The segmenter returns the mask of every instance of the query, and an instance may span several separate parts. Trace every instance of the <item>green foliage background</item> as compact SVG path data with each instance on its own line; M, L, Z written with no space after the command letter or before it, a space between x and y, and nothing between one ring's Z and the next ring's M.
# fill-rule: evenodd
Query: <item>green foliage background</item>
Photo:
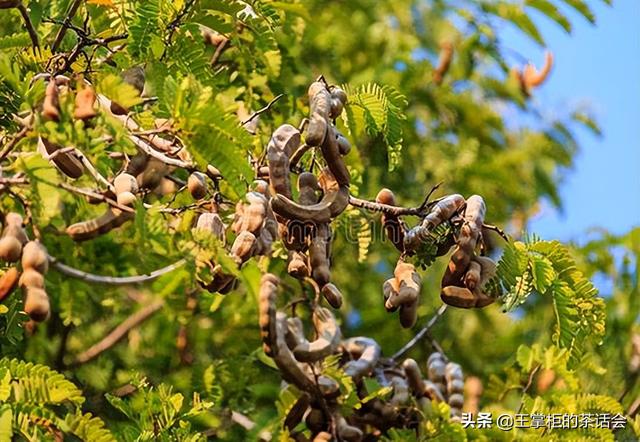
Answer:
M117 1L83 1L72 23L80 27L87 18L92 37L101 38L127 33L126 45L112 54L103 46L92 46L70 64L67 74L82 73L101 93L130 105L141 126L150 127L154 118L172 118L197 165L215 164L225 177L221 191L234 203L245 192L255 173L249 160L261 159L272 130L286 121L296 125L308 112L306 88L320 74L347 90L350 102L338 123L355 147L346 159L352 173L352 194L371 200L382 186L394 189L402 206L418 206L432 185L442 181L442 193L481 194L487 203L489 222L507 227L517 240L505 247L498 237L489 238L490 249L497 258L505 248L495 289L506 292L501 305L471 311L450 309L432 331L450 358L462 364L465 374L480 377L485 387L481 409L493 412L626 412L639 392L637 373L628 368L639 305L640 229L618 237L601 232L581 247L520 237L541 198L562 205L557 191L563 171L571 167L578 147L572 133L579 124L598 130L588 116L569 109L555 120L543 119L509 73L498 28L509 21L543 46L544 40L527 14L536 8L568 31L571 25L555 3L567 3L591 21L595 18L584 0L475 1L353 0L346 2L306 1ZM36 120L33 131L14 149L20 153L1 164L4 175L25 172L33 185L15 190L32 203L33 219L49 252L71 266L103 275L143 274L188 256L187 265L148 284L125 288L85 283L50 270L46 285L52 304L52 319L27 333L18 295L1 304L0 330L0 438L54 439L55 429L85 440L200 440L208 435L223 440L252 440L267 431L286 440L279 426L291 398L280 392L280 377L263 354L259 342L256 300L261 269L286 274L283 259L251 261L241 270L241 288L226 296L204 292L196 285L194 258L198 251L190 232L193 211L174 216L157 210L170 199L149 199L152 209L139 208L135 222L79 246L64 234L65 227L103 211L57 186L65 179L35 152L38 134L82 150L104 176L113 177L120 168L107 152L137 152L118 123L101 114L89 128L65 118L59 123ZM347 299L339 315L344 336L373 336L388 356L400 348L417 330L404 330L382 307L381 284L391 273L398 253L382 237L378 217L351 208L337 221L333 277ZM71 1L25 1L42 46L34 54L17 10L0 10L0 125L8 135L18 130L11 114L36 108L44 94L43 82L29 83L34 74L59 69L78 41L76 32L68 30L55 57L50 48ZM640 424L632 415L625 431L464 430L442 418L449 412L437 406L426 417L418 437L445 440L635 440ZM165 306L110 350L87 364L74 365L75 357L141 307L161 299ZM447 259L440 259L425 271L418 326L424 325L440 305L438 285ZM121 71L143 65L147 92L158 100L145 105L120 78ZM237 108L258 110L279 94L286 94L261 116L254 137L238 124ZM452 65L441 85L431 81L441 44L446 41L456 46ZM213 48L204 44L199 29L204 25L227 36L231 43L212 67ZM525 387L543 369L554 370L558 380L547 392ZM597 274L614 280L611 291L598 296L588 279ZM24 210L12 194L0 194L1 211ZM433 348L424 340L410 354L423 365ZM250 416L256 426L249 431L231 421L232 411ZM505 117L515 111L534 123L531 127L515 125ZM188 349L180 353L175 342L182 327L188 335ZM187 191L171 202L174 207L192 203ZM136 386L136 393L121 397L117 390L124 385ZM417 435L399 431L387 437L409 441ZM75 185L96 187L86 175ZM62 102L63 112L70 116L73 102ZM281 306L301 294L293 289Z

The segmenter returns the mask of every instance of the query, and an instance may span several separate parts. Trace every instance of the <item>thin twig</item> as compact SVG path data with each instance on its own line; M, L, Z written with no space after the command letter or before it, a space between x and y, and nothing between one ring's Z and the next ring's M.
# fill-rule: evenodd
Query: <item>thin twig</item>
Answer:
M423 207L417 207L407 208L399 206L393 206L361 199L350 195L349 202L352 206L376 212L382 212L389 215L398 216L403 216L410 215L422 217L427 213L429 209L443 198L439 198L428 203Z
M448 306L444 303L437 311L436 313L422 329L409 341L399 350L393 355L391 359L396 360L400 358L414 347L420 340L426 336L437 321L445 312Z
M35 48L39 49L39 44L37 32L35 30L31 21L27 9L21 2L17 7L23 18L25 26L32 42L32 45L35 50Z
M77 356L72 366L80 365L88 362L94 359L107 350L114 346L121 340L134 328L138 326L147 319L164 306L164 301L160 300L148 305L130 316L100 341Z
M61 27L58 31L52 44L51 48L51 52L55 53L63 39L67 29L70 25L71 21L77 10L82 2L82 0L75 0L70 6L66 14Z
M105 202L111 206L125 212L131 213L135 213L135 209L118 203L118 202L92 190L79 188L71 185L64 182L58 182L57 186L68 191L89 197L101 201Z
M27 178L23 176L16 176L12 177L5 177L7 178L0 177L0 186L3 186L8 185L6 186L15 185L22 185L29 184L29 182Z
M10 152L22 138L24 138L30 128L29 126L24 126L20 131L15 134L13 138L9 141L7 143L0 153L0 161L4 160Z
M226 50L229 44L230 39L226 38L220 42L217 46L215 51L211 59L210 64L211 67L214 67L217 63L224 50Z
M242 121L240 125L243 126L249 123L254 119L263 113L268 111L277 101L285 95L281 93L275 97L264 107L256 111L249 116L246 120Z
M535 375L543 365L539 364L537 366L533 368L529 375L527 383L522 390L522 395L517 413L518 414L520 414L524 406L524 399L527 392L531 386L533 382L533 379Z
M147 274L130 276L122 276L118 277L98 275L90 273L74 268L62 263L55 257L49 255L49 260L54 268L63 274L86 282L113 285L124 285L137 284L147 282L157 278L165 274L169 273L182 266L186 263L186 259L181 259L172 264L153 271Z

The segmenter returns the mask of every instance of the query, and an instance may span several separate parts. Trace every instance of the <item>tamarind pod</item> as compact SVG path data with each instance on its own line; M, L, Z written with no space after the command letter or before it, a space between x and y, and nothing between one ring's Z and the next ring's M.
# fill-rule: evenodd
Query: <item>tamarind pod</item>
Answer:
M0 239L0 260L7 262L17 262L20 258L22 251L23 246L19 240L15 236L11 235L6 235Z
M37 150L47 159L49 159L58 170L67 176L73 179L79 178L84 173L84 167L81 161L73 155L66 152L53 155L57 151L62 148L60 145L50 142L46 137L38 137Z
M422 374L418 364L413 358L408 358L403 361L402 367L404 370L407 380L407 382L413 394L418 398L424 396L424 384Z
M395 303L388 303L389 300L398 296L398 282L395 277L386 280L383 284L383 293L385 309L389 312L395 312L398 308L399 305L395 305Z
M298 279L303 279L310 275L309 269L306 262L306 257L303 253L296 251L288 251L288 266L287 270L288 274Z
M238 286L238 280L234 276L230 275L223 274L220 276L221 282L222 280L221 287L216 291L220 294L225 295L229 293L233 290ZM224 281L229 281L223 285Z
M257 237L255 253L253 253L257 256L269 256L272 250L272 246L274 239L270 231L262 229L259 236Z
M37 322L41 322L49 318L50 312L50 304L49 299L45 291L40 288L33 287L31 288L27 288L25 296L24 310L31 319Z
M472 228L479 233L480 235L486 212L486 206L482 197L478 195L472 195L466 202L466 206L464 218L466 224L470 225Z
M331 378L326 376L320 375L317 380L317 385L319 390L324 398L330 399L334 399L340 396L340 388L338 382Z
M299 204L306 205L312 205L318 203L318 198L317 191L321 190L318 181L317 177L313 174L309 172L304 172L299 175L297 183L298 191L299 192L298 199Z
M337 139L334 135L333 128L329 128L329 136L326 137L320 148L328 167L341 187L348 187L350 183L350 174L339 151Z
M18 284L20 274L16 267L10 267L0 278L0 302L6 298L10 294L11 294Z
M238 203L236 206L236 213L233 225L233 230L237 233L244 231L252 232L255 236L259 234L266 217L268 205L267 199L260 193L251 191L244 196L248 203L249 204L242 204Z
M343 368L346 374L353 378L357 381L362 377L371 372L381 356L381 349L378 343L373 339L365 337L356 337L343 341L343 346L347 352L357 359L345 363Z
M30 288L28 287L44 288L45 282L43 274L36 270L32 268L26 268L23 272L19 279L18 284L21 288Z
M397 282L397 295L388 297L390 298L386 302L391 308L416 303L419 296L421 285L421 280L420 276L415 270L415 268L412 264L399 260L394 271L394 275Z
M134 206L137 199L136 195L130 192L122 192L117 195L116 200L118 204L129 207L133 207Z
M324 432L320 431L325 428L327 423L324 412L320 409L311 407L305 418L305 423L306 425L312 433L318 433L317 437ZM331 441L331 436L330 433L328 437L327 441Z
M300 423L310 404L310 397L306 394L302 394L297 400L291 408L287 414L283 423L284 427L291 431Z
M497 266L494 260L488 257L484 256L476 256L472 259L476 262L480 264L481 269L481 273L479 287L481 289L483 288L486 282L487 282L495 276L497 270Z
M328 243L330 239L329 227L327 223L319 225L315 236L311 239L309 247L309 261L311 269L311 273L312 277L321 288L330 282L331 275L327 253Z
M455 415L454 410L455 408L459 414L461 408L463 407L464 399L462 394L458 393L452 393L448 398L448 402L452 410L451 410L453 415L454 413Z
M445 398L441 389L437 385L437 384L431 381L425 380L424 383L424 390L427 396L429 396L431 400L438 402L445 402Z
M474 293L476 296L476 300L474 306L476 308L482 308L487 306L495 302L495 298L491 297L480 291L476 291L478 292Z
M195 228L198 230L205 231L211 233L215 237L219 239L224 243L225 241L225 231L226 227L223 222L219 215L216 213L207 212L199 215Z
M344 211L349 203L349 187L342 186L336 191L325 193L321 201L312 205L304 205L297 203L282 195L276 195L271 201L271 207L276 214L288 219L307 223L327 223Z
M340 440L344 440L348 442L358 442L362 440L363 435L362 431L358 428L348 424L346 420L342 416L338 416L336 420L336 428L338 436Z
M139 189L138 188L138 184L136 178L131 174L125 172L118 175L114 178L113 183L115 193L118 194L125 192L137 193Z
M444 358L442 354L439 352L434 352L430 354L427 360L427 365L429 366L434 362L437 360L444 362Z
M129 174L135 177L142 173L145 169L150 157L143 153L140 152L131 157L128 163L126 168L125 173Z
M445 378L447 382L447 392L449 388L448 384L456 380L463 381L463 374L461 366L459 364L452 362L448 362L445 367Z
M156 158L150 157L147 162L143 171L137 175L136 179L140 188L144 189L153 190L159 186L166 175L170 173L170 167Z
M427 364L428 368L428 376L429 380L435 383L444 383L445 379L446 365L440 353L437 354L441 357L440 358L434 357L433 359L430 357Z
M287 332L285 338L288 347L293 350L299 345L306 343L309 344L304 334L304 330L303 325L301 319L297 317L292 318L287 318Z
M289 177L289 159L294 150L300 145L300 131L287 123L278 127L273 133L267 147L267 159L269 171L270 188L274 195L279 194L291 199L291 187Z
M341 292L335 285L331 283L327 283L321 288L321 292L326 301L334 308L338 310L341 306L343 301L343 297Z
M196 200L203 199L206 195L207 191L205 177L204 173L198 172L194 172L189 175L187 183L187 187L192 197Z
M227 293L234 289L237 281L235 277L231 275L224 273L220 265L216 265L213 271L214 275L212 279L208 284L200 283L201 286L212 293L228 294Z
M451 286L447 286L442 288L440 296L443 302L449 305L460 308L473 308L476 304L476 298L472 292L466 287Z
M21 2L21 0L1 0L0 3L0 9L9 9L17 7Z
M343 156L347 155L350 152L351 148L351 144L348 139L341 134L338 133L337 138L337 142L339 153Z
M93 89L89 86L85 86L85 87L78 91L76 95L75 102L74 118L82 120L87 120L92 118L96 116L97 114L94 108L94 104L96 99L96 95Z
M409 392L409 388L406 380L399 376L393 376L391 379L391 384L393 388L393 394L389 402L395 407L401 406L405 404L409 401L410 397Z
M542 84L548 76L550 72L553 65L553 54L549 51L545 51L545 60L542 69L538 72L534 65L529 63L525 67L522 74L523 82L528 90L533 88Z
M434 71L433 76L433 80L435 84L441 84L445 75L449 69L453 55L453 45L449 42L443 42L441 46L438 63Z
M99 217L89 220L73 224L66 228L66 233L75 241L82 241L94 238L111 230L114 226L115 221L118 217L112 209L108 209L108 211Z
M404 304L400 306L399 317L402 328L410 328L414 326L417 320L417 301L409 304Z
M340 330L333 315L330 310L319 306L314 312L312 317L315 328L318 334L318 338L311 342L307 341L302 342L294 348L293 353L296 359L301 362L305 362L309 363L318 361L334 353L339 345L341 337Z
M49 81L46 88L45 92L45 96L43 104L42 114L44 118L50 120L54 121L59 122L60 118L59 97L59 93L58 88L55 81Z
M24 270L33 269L44 275L48 269L48 255L46 250L40 242L36 241L29 241L24 247L22 253L21 263Z
M332 97L330 100L330 118L334 120L341 115L344 105L340 100Z
M447 394L450 395L456 393L460 393L461 395L464 391L464 384L463 380L459 379L451 379L453 380L447 382Z
M279 283L279 278L271 273L266 273L261 277L259 292L259 319L260 333L263 344L264 353L272 358L277 351L276 308L276 303L277 290Z
M313 442L330 442L333 440L333 436L329 433L325 431L321 431L314 436ZM308 424L307 422L307 426L311 429Z
M398 216L383 214L381 219L386 235L389 240L399 251L403 252L405 249L404 243L405 239L405 229ZM391 190L383 187L378 193L376 197L376 202L379 203L394 206L396 205L396 201L395 196Z
M328 131L331 106L331 96L324 83L317 81L311 84L308 90L310 112L309 123L307 127L307 131L305 137L305 142L311 146L320 146L325 140Z
M254 234L248 231L242 231L236 238L232 246L231 250L231 254L238 258L242 264L245 262L253 255L256 245L256 238Z
M242 201L237 201L235 208L234 217L231 226L232 231L237 234L241 232L242 230L243 216L244 218L245 203Z
M330 92L333 99L336 99L340 101L344 105L348 102L348 97L346 93L342 88L335 86L333 86Z
M469 263L470 264L464 277L464 284L469 290L474 291L480 285L481 277L481 265L477 261L473 260Z
M314 394L317 390L316 385L302 368L287 345L285 340L287 325L286 314L277 311L276 316L276 348L274 352L273 359L279 369L284 380L295 385L300 389Z
M433 207L428 215L423 219L422 224L423 228L431 229L439 225L453 217L465 204L465 200L463 196L459 194L452 194L437 202Z

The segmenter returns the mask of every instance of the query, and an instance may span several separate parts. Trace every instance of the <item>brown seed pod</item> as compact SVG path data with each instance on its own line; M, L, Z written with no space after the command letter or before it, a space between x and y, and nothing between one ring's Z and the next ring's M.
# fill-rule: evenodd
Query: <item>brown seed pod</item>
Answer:
M464 277L464 283L467 288L472 291L479 287L481 279L481 271L482 269L480 263L473 259L470 263L466 273Z
M531 91L536 87L542 84L548 76L553 66L553 54L548 50L545 54L545 60L542 69L538 72L533 64L529 63L524 68L520 77L521 79L521 84L523 91L526 95L530 95Z
M288 252L288 265L287 270L288 274L298 279L303 279L309 276L310 272L307 263L306 255L301 252L292 250Z
M331 311L322 307L317 307L313 313L313 322L318 336L316 340L310 342L306 340L297 346L293 351L295 357L298 361L305 362L316 362L334 353L339 345L341 337L340 329Z
M18 283L20 287L24 289L33 287L38 288L44 288L45 284L45 280L43 274L36 270L32 268L26 268L20 277Z
M349 153L351 149L351 145L348 139L341 134L337 132L337 138L338 149L341 155L345 156Z
M209 178L215 181L219 180L223 178L221 172L215 167L209 164L210 165L207 165L206 173Z
M311 240L309 247L309 259L312 277L319 287L322 287L329 283L331 278L330 266L328 253L331 239L331 232L328 224L322 224L317 227L316 235Z
M276 310L275 302L277 295L277 290L279 283L279 278L273 274L267 273L262 276L260 285L259 296L259 318L260 332L263 344L264 351L268 356L273 357L276 343L276 324L275 320Z
M318 201L318 196L317 192L321 190L320 186L319 186L317 177L312 173L308 172L304 172L299 175L297 184L298 192L299 192L298 199L299 203L303 205L315 205Z
M386 303L392 308L416 303L418 301L421 285L421 280L420 276L415 270L415 268L412 264L399 260L394 271L395 278L398 282L397 296L390 296Z
M426 241L431 230L454 216L465 204L465 200L460 194L454 194L446 197L441 200L434 205L430 212L419 225L409 230L406 234L404 240L404 248L408 251L412 251L419 247L422 243Z
M58 170L70 178L76 179L83 175L84 169L82 162L75 156L68 152L57 152L63 147L50 141L44 137L38 137L38 143L37 148L41 155L47 159L49 159Z
M381 349L378 343L373 339L365 337L355 337L344 340L342 344L345 351L351 355L355 360L349 361L343 366L343 370L356 381L371 372L381 356Z
M387 238L400 252L404 252L404 248L405 228L399 217L387 214L383 214L381 219ZM377 203L395 206L396 202L395 196L391 190L384 188L377 194L376 199Z
M124 206L132 207L134 206L137 199L136 195L135 195L131 192L126 191L118 194L116 200L117 198L117 203Z
M16 267L10 267L0 278L0 302L4 300L9 294L11 294L18 284L20 274Z
M316 392L317 388L310 375L295 358L292 352L286 344L287 318L285 314L281 312L276 312L276 347L273 358L281 373L284 380L293 384L302 390L312 393Z
M287 123L278 127L273 133L267 147L267 158L269 170L269 176L271 191L274 195L282 195L291 199L291 186L289 178L289 159L293 152L300 144L300 131Z
M138 184L136 178L132 174L126 173L121 173L114 178L113 184L116 195L125 192L137 193L139 189L138 188Z
M94 104L96 99L96 95L92 87L86 86L78 91L76 95L75 103L74 118L82 120L87 120L92 118L96 116L97 114L94 108Z
M350 174L344 162L338 146L338 141L335 135L335 129L331 127L329 129L329 136L327 136L321 146L321 151L329 169L337 182L342 187L348 187L350 183Z
M258 235L263 226L267 214L268 204L267 200L261 193L251 191L247 193L245 196L247 203L239 202L236 206L236 212L234 217L234 221L232 225L232 230L237 233L245 231Z
M192 172L188 178L187 187L192 197L196 200L202 199L206 196L207 192L205 175L200 172Z
M220 217L217 213L208 213L210 212L200 214L197 221L195 229L207 232L211 234L215 237L219 239L224 243L225 241L225 233L226 227Z
M44 275L48 269L48 255L46 250L40 242L36 241L29 241L23 248L21 263L24 270L33 269Z
M128 212L124 212L113 208L109 208L106 213L96 218L71 225L66 230L67 234L75 241L83 241L91 239L103 234L107 233L113 229L118 227L134 217L134 214Z
M410 328L414 326L417 320L417 302L413 302L413 303L401 305L400 308L399 317L402 328Z
M58 88L55 81L49 81L46 88L45 94L45 98L43 104L42 114L45 119L52 120L58 122L60 119L59 96Z
M329 124L331 108L331 96L324 82L316 81L310 85L308 91L310 111L309 124L308 123L305 139L306 144L310 146L319 146L324 142Z
M358 442L362 440L363 436L362 430L354 426L348 424L346 420L341 416L337 416L336 421L336 430L338 435L340 439L349 442Z
M424 383L421 371L417 363L414 359L408 358L403 362L402 367L406 375L408 384L414 396L419 398L423 396L425 392L424 389Z
M163 162L155 158L150 157L147 162L143 171L137 175L136 179L140 188L144 189L153 190L159 186L166 175L170 173L171 168Z
M432 400L439 402L445 402L445 398L443 393L437 384L433 382L429 381L424 381L424 390L426 395Z
M398 297L399 284L395 277L394 277L385 281L383 285L383 295L385 303L385 309L389 312L394 312L398 309L398 305L393 302L389 303L388 300L392 298Z
M340 387L337 381L331 378L326 376L320 375L317 379L318 388L323 397L329 399L334 399L340 396Z
M234 242L231 249L231 254L235 257L242 263L246 262L253 254L255 250L256 244L256 238L254 234L248 231L243 231L239 233Z
M0 260L7 262L17 262L20 258L22 251L22 244L18 239L13 236L5 236L0 239Z
M50 304L49 299L45 291L42 289L33 287L35 288L28 288L25 295L24 310L34 322L41 322L49 318L50 312Z
M393 394L389 402L392 406L397 407L407 404L410 399L409 389L407 381L403 377L397 376L393 376L390 383L393 388Z
M445 75L448 71L453 57L454 48L452 42L442 42L441 47L438 63L434 71L433 76L433 80L435 84L441 84Z
M341 306L343 301L343 297L341 292L335 285L331 283L327 283L321 288L321 292L326 301L334 308L338 310Z
M441 297L442 301L449 305L460 308L471 308L475 306L476 302L476 297L469 289L465 287L451 286L447 286L442 288L441 293Z
M444 384L445 382L446 365L443 358L442 354L438 352L433 352L429 357L427 362L428 370L428 376L429 380L437 384Z

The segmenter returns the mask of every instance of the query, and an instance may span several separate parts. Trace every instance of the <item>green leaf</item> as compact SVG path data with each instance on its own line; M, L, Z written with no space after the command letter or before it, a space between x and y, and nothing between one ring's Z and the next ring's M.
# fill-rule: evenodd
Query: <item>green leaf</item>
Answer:
M594 14L588 5L584 0L562 0L578 12L586 19L590 22L594 24L596 19ZM604 0L607 1L609 0Z
M570 33L572 29L571 24L566 16L560 12L560 10L549 0L526 0L526 5L536 9L542 13L562 27L567 33Z
M544 46L544 41L539 31L536 26L527 14L522 6L516 3L509 3L501 1L494 3L483 3L482 7L485 11L493 14L511 23L539 44Z

